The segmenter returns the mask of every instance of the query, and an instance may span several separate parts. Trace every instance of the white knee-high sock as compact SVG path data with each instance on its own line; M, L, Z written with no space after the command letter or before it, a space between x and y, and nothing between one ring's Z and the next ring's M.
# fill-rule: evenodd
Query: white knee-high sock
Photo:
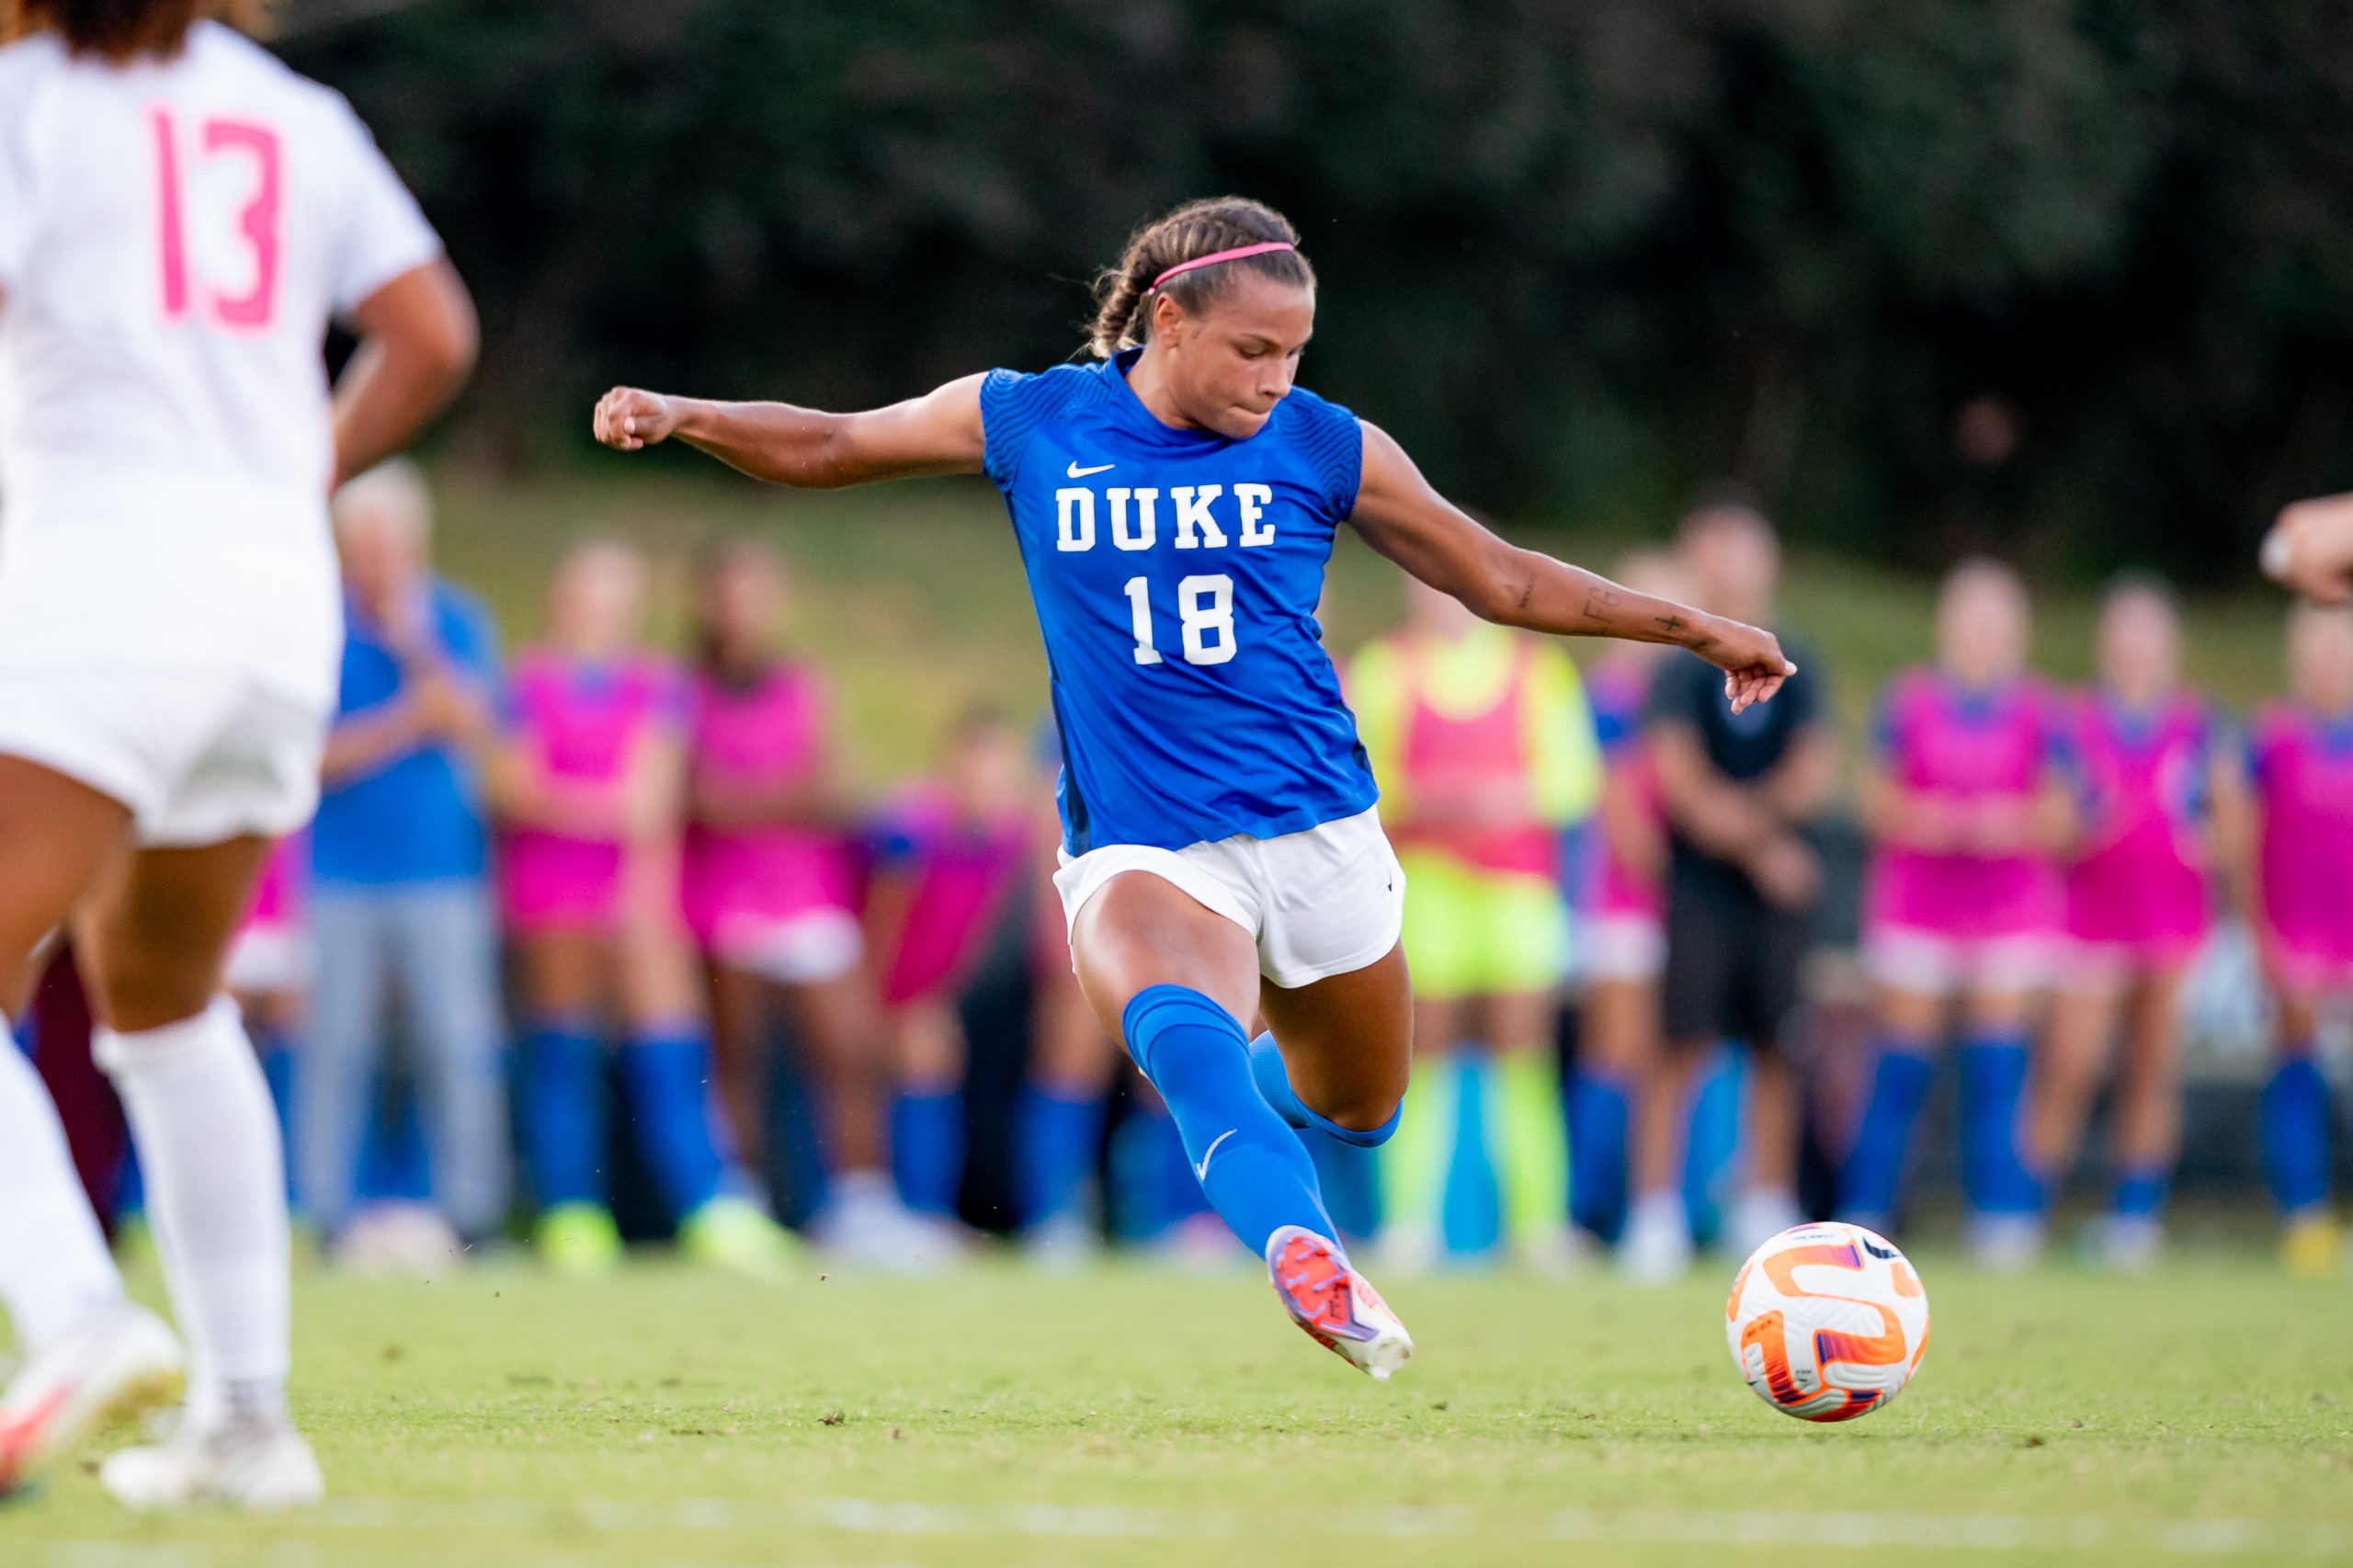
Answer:
M21 1354L36 1356L103 1308L121 1299L124 1288L79 1182L54 1105L30 1062L15 1045L5 1017L0 1017L0 1299L11 1315Z
M189 1415L200 1422L230 1415L280 1416L290 1357L290 1239L279 1131L267 1085L233 1004L224 995L194 1017L136 1034L99 1029L95 1052L122 1096L142 1164L150 1216L176 1316L190 1350Z

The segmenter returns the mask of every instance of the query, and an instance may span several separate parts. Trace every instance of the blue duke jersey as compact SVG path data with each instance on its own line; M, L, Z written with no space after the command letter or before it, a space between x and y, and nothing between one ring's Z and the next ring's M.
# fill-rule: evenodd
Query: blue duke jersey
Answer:
M1354 508L1363 451L1360 426L1349 411L1295 389L1247 441L1167 426L1144 409L1125 381L1139 349L1097 366L1064 365L1034 376L996 369L983 381L984 471L1006 496L1047 649L1064 764L1058 791L1068 853L1123 843L1175 849L1240 834L1266 839L1367 811L1378 794L1314 616L1336 527Z

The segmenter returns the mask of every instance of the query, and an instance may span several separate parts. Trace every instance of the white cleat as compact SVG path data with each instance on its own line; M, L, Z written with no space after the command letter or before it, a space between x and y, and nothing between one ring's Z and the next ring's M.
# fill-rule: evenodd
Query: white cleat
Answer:
M1730 1208L1719 1244L1722 1251L1735 1260L1745 1260L1764 1244L1790 1229L1807 1222L1792 1193L1783 1189L1754 1188L1742 1192Z
M100 1483L123 1506L135 1511L176 1509L206 1503L259 1510L278 1510L315 1504L324 1495L324 1478L309 1444L290 1426L278 1421L233 1420L199 1430L187 1425L163 1444L120 1449L101 1463Z
M1386 1381L1415 1353L1409 1333L1369 1282L1352 1268L1335 1242L1299 1226L1279 1228L1268 1240L1267 1256L1271 1283L1296 1324L1312 1337L1376 1380Z
M1688 1216L1680 1193L1670 1192L1639 1199L1631 1211L1619 1247L1620 1271L1630 1282L1648 1287L1663 1287L1681 1278L1690 1267L1694 1247Z
M936 1274L961 1263L966 1247L954 1223L917 1215L905 1207L887 1176L857 1171L836 1178L831 1201L816 1221L813 1236L820 1250L838 1266L909 1277Z
M112 1303L55 1346L29 1361L0 1398L0 1494L4 1494L108 1425L177 1401L185 1382L184 1358L176 1338L160 1318L132 1302Z
M2005 1213L1973 1215L1967 1225L1968 1246L1976 1264L1994 1273L2016 1274L2032 1267L2040 1258L2045 1232L2039 1214Z

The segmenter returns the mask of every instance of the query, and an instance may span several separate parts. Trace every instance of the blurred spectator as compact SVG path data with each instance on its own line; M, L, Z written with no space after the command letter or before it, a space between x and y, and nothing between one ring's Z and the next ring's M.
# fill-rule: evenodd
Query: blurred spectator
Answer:
M312 942L302 910L310 854L307 832L281 838L265 864L226 960L222 983L236 1003L265 1074L286 1142L286 1165L290 1185L296 1174L291 1097L295 1039L313 970Z
M1405 628L1365 646L1349 665L1347 692L1382 795L1381 817L1407 876L1403 942L1414 971L1415 1066L1396 1137L1382 1152L1384 1245L1398 1268L1426 1269L1439 1252L1458 1129L1478 1126L1498 1158L1504 1233L1520 1262L1547 1273L1568 1266L1566 1142L1557 1062L1550 1042L1553 995L1567 961L1568 921L1559 881L1559 831L1589 812L1600 786L1599 754L1579 676L1558 643L1483 622L1453 597L1407 578ZM1454 1053L1466 1045L1488 1058L1474 1077L1461 1072ZM1466 1082L1481 1086L1477 1117L1461 1116L1457 1098Z
M1036 780L1022 734L1001 713L979 709L959 721L936 781L915 787L892 804L880 824L878 862L870 894L869 921L881 973L881 993L902 1078L893 1127L893 1151L905 1199L917 1212L939 1221L952 1217L962 1168L964 1109L960 1091L968 1061L958 1002L996 929L1040 864ZM1047 1006L1034 1006L1030 1079L1018 1104L1014 1142L1017 1218L1033 1255L1048 1261L1073 1262L1093 1250L1096 1232L1078 1206L1098 1148L1110 1065L1099 1026L1089 1028L1074 1059L1066 1040L1058 1052L1055 1025L1070 1021Z
M639 645L646 591L646 565L634 549L609 540L575 547L551 580L546 644L519 657L513 680L514 728L496 770L496 798L506 824L502 892L530 1018L523 1075L525 1151L540 1210L537 1242L550 1264L570 1272L597 1272L617 1261L620 1236L605 1199L605 1022L608 1008L623 1025L617 1062L640 1151L688 1256L759 1278L782 1278L790 1256L786 1236L747 1195L748 1178L733 1165L706 1086L710 1064L700 980L680 908L680 843L687 790L688 687L679 670Z
M2067 743L2049 692L2026 670L2031 631L2025 588L2005 565L1975 559L1948 575L1938 609L1936 665L1899 673L1882 694L1859 800L1875 851L1866 897L1865 962L1879 992L1880 1043L1871 1095L1840 1178L1840 1216L1879 1230L1892 1223L1911 1135L1949 1008L1959 1008L1961 1169L1973 1248L1990 1267L2019 1267L2039 1244L2040 1196L2019 1152L2019 1111L2028 1068L2031 1009L2051 981L2064 904L2057 858L2075 832Z
M1822 866L1805 834L1835 784L1836 747L1824 718L1824 676L1817 656L1781 638L1797 670L1772 700L1733 713L1721 673L1691 654L1668 656L1654 676L1644 725L1670 829L1663 1006L1665 1048L1643 1088L1636 1135L1632 1201L1620 1256L1631 1277L1654 1282L1678 1276L1691 1256L1690 1218L1679 1186L1692 1082L1718 1042L1736 1040L1749 1051L1746 1184L1722 1233L1735 1256L1800 1219L1795 1195L1798 1098L1782 1042L1800 997L1800 973ZM1705 501L1682 521L1677 546L1704 609L1763 626L1772 624L1779 560L1778 542L1765 517L1743 500Z
M2353 608L2305 603L2290 610L2288 631L2289 695L2263 708L2252 724L2248 747L2258 826L2252 917L2279 1008L2278 1060L2260 1101L2264 1169L2283 1220L2282 1260L2296 1272L2321 1277L2342 1267L2342 1246L2330 1196L2334 1111L2315 1055L2316 1014L2320 1003L2353 993Z
M2133 576L2112 586L2104 600L2097 635L2097 684L2065 704L2065 749L2079 766L2084 832L2066 873L2066 946L2050 1025L2034 1063L2028 1151L2048 1206L2069 1171L2120 1021L2124 1025L2107 1142L2113 1179L2097 1249L2109 1266L2137 1271L2152 1265L2162 1243L2162 1213L2179 1147L2181 1111L2179 990L2184 977L2211 929L2217 872L2236 868L2246 812L2238 754L2215 707L2181 685L2181 625L2171 594L2159 580Z
M859 918L847 839L850 807L831 734L826 687L817 669L779 651L789 588L783 561L763 541L743 538L723 542L701 564L695 604L698 668L692 711L685 875L687 916L706 960L724 1100L746 1149L765 1153L768 1022L780 1005L811 1059L830 1125L828 1190L815 1226L827 1248L878 1267L917 1268L938 1256L938 1233L911 1221L891 1180L888 1116L892 1074Z
M334 511L346 588L347 639L341 665L340 713L324 753L323 796L312 834L309 926L314 949L315 986L308 1044L295 1078L296 1170L301 1199L331 1243L350 1221L364 1132L373 1118L391 1014L396 1000L411 1048L437 1204L458 1236L471 1241L495 1233L506 1216L509 1185L496 943L488 894L481 759L492 741L500 676L495 633L485 608L429 569L433 506L420 472L398 460L354 479L338 493Z
M1605 771L1598 803L1599 868L1588 921L1583 929L1581 971L1586 983L1578 1051L1568 1090L1572 1219L1594 1242L1615 1244L1625 1221L1630 1113L1637 1088L1654 1065L1660 1048L1660 978L1667 948L1665 925L1667 826L1643 719L1654 678L1669 647L1612 641L1586 667L1586 684ZM1667 553L1647 550L1628 556L1618 567L1618 580L1639 592L1687 603L1694 595L1688 573Z

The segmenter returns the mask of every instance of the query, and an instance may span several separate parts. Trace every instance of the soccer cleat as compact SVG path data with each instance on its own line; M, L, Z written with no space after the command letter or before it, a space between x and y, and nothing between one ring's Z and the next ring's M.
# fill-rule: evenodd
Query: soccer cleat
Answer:
M1786 1231L1807 1222L1791 1191L1760 1187L1742 1191L1726 1214L1717 1246L1734 1259L1746 1260L1756 1249Z
M1681 1278L1691 1264L1695 1245L1681 1193L1669 1191L1639 1199L1631 1209L1619 1247L1620 1272L1631 1283L1650 1287L1666 1286Z
M136 1511L173 1509L208 1503L266 1511L301 1506L319 1501L324 1495L324 1478L307 1441L282 1421L233 1420L199 1429L184 1423L169 1439L158 1445L125 1449L108 1457L99 1469L100 1483L123 1506Z
M2114 1272L2137 1275L2151 1273L2161 1260L2165 1243L2162 1223L2154 1216L2109 1214L2099 1222L2094 1233L2094 1248L2100 1266Z
M889 1177L874 1172L852 1172L835 1178L831 1201L816 1221L814 1238L822 1251L845 1267L907 1276L928 1275L953 1266L961 1260L962 1242L949 1224L926 1220L905 1209Z
M1274 1232L1267 1244L1267 1265L1274 1288L1296 1324L1313 1338L1378 1381L1386 1381L1414 1354L1410 1335L1370 1283L1351 1267L1336 1242L1298 1226L1284 1226Z
M1967 1241L1972 1258L1982 1267L1999 1274L2016 1274L2032 1267L2039 1262L2044 1241L2043 1224L2038 1213L2014 1213L1974 1214L1967 1224Z
M738 1196L723 1195L710 1199L689 1213L679 1224L678 1241L687 1257L767 1283L782 1283L798 1272L800 1247L791 1235L752 1201Z
M2334 1220L2324 1213L2312 1213L2290 1220L2283 1233L2279 1250L2282 1265L2292 1274L2308 1278L2331 1278L2340 1272L2343 1262L2341 1234Z
M543 1261L558 1271L580 1278L608 1273L620 1261L621 1245L614 1218L602 1204L576 1201L556 1205L541 1214L536 1229L536 1241Z
M31 1358L0 1398L0 1494L6 1494L47 1464L111 1422L176 1402L185 1382L184 1359L176 1338L158 1317L131 1302L113 1303L49 1350Z
M1074 1276L1091 1267L1101 1258L1103 1244L1099 1231L1080 1213L1067 1210L1026 1227L1020 1234L1020 1244L1025 1263L1042 1273Z

